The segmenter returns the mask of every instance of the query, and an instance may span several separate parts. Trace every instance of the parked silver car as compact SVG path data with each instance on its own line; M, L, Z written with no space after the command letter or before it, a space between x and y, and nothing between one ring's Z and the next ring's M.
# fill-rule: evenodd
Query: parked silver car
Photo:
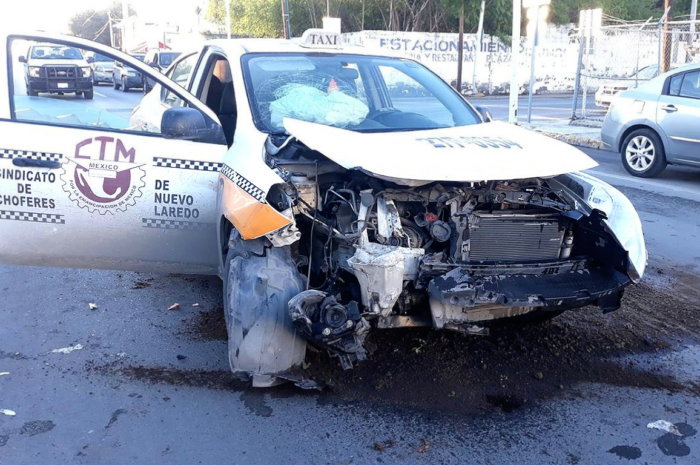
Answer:
M605 147L620 152L623 166L632 175L642 177L653 177L659 175L665 168L667 164L687 165L700 167L700 64L691 64L673 70L656 77L638 88L622 92L613 102L603 124L601 136Z

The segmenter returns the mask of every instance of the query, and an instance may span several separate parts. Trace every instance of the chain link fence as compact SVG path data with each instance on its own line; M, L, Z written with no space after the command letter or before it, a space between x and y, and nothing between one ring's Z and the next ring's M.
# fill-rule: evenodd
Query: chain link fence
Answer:
M670 22L664 23L659 26L659 68L664 72L689 63L700 63L700 21L691 22L687 21L681 22Z
M687 63L700 62L700 21L686 22L651 23L615 26L604 26L587 36L579 34L579 56L572 108L572 119L581 124L598 125L604 118L611 102L618 93L631 88L635 88L662 73Z

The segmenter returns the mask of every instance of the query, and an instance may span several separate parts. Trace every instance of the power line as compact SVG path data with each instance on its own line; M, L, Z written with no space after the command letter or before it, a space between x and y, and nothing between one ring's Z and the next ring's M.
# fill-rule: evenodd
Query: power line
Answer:
M109 25L110 24L109 21L98 31L92 41L97 40L97 39L106 29Z
M92 15L85 20L81 26L81 27L86 25L98 12L98 10L94 10L96 11L93 11Z

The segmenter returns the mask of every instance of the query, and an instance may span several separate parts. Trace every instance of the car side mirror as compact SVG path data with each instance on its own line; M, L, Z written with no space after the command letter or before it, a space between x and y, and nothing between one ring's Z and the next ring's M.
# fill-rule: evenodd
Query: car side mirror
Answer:
M93 63L95 62L94 57L89 57L86 59L87 63Z
M163 114L161 122L161 133L167 139L189 140L197 142L201 142L221 144L226 144L226 139L221 126L214 121L206 117L203 113L196 109L188 107L176 107L167 109Z
M475 106L475 108L482 118L486 123L494 121L493 120L493 118L488 108L483 106Z
M25 56L20 56L18 60L19 60L20 63L27 63L27 60Z

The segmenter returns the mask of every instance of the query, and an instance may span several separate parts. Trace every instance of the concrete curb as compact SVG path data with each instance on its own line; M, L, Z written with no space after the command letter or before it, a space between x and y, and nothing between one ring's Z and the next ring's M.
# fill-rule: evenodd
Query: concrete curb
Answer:
M604 149L603 142L599 139L593 138L574 135L562 134L552 132L544 131L536 131L554 139L562 141L572 145L581 146L600 150Z

